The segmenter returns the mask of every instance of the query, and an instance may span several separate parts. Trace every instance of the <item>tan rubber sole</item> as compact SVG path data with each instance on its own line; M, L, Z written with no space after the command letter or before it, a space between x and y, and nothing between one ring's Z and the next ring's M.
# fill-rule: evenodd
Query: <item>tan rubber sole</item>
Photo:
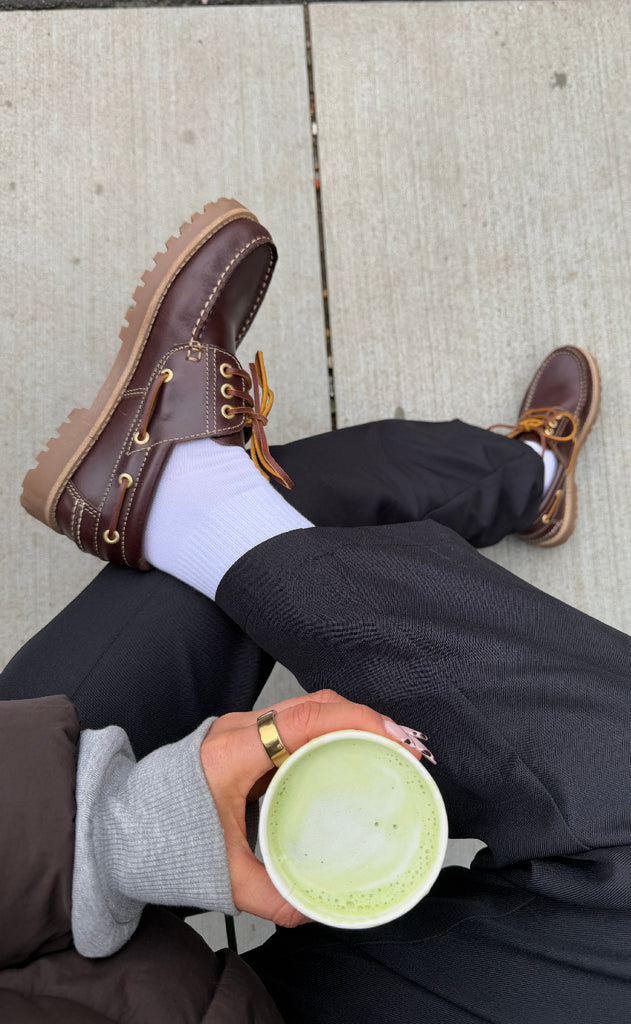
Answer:
M142 282L133 294L133 303L125 317L126 322L120 331L121 347L106 379L89 409L74 409L37 458L37 466L24 477L21 503L29 513L57 532L61 532L55 518L55 511L60 496L77 467L103 431L136 369L154 321L168 288L182 268L202 245L228 223L245 218L256 221L256 217L234 199L221 198L216 202L207 204L202 213L197 213L180 227L179 234L166 241L166 251L157 253L153 261L155 266L143 273Z
M565 543L574 532L577 518L577 489L574 474L578 453L584 444L592 429L600 410L602 387L600 369L594 357L585 350L577 346L578 350L582 353L591 368L594 384L594 399L590 413L585 422L580 442L576 446L576 457L571 472L567 475L565 502L565 513L559 530L552 538L539 541L522 538L533 546L544 548L551 548Z

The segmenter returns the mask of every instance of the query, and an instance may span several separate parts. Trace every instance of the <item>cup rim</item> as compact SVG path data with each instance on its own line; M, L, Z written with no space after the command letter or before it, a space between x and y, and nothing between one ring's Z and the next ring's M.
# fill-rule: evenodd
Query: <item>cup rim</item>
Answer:
M448 836L448 821L444 802L438 786L425 766L407 750L394 740L363 730L344 729L324 734L309 741L292 753L276 772L264 795L260 809L258 835L260 848L266 870L276 889L285 900L311 920L333 927L348 929L368 928L387 923L403 915L415 906L430 891L440 872L446 855ZM417 770L429 788L438 816L437 854L431 867L423 879L408 895L392 906L380 913L351 921L340 921L307 907L291 891L275 868L267 840L267 823L270 805L275 794L291 766L315 748L349 739L367 740L395 750Z

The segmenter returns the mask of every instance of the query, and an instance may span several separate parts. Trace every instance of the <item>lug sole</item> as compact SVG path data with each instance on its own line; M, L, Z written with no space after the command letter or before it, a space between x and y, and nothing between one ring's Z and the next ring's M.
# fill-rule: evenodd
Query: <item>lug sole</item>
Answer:
M58 501L68 482L109 421L139 362L154 321L168 288L182 268L201 246L222 228L234 220L249 219L258 222L253 214L235 200L223 198L205 206L203 212L195 214L181 226L178 234L167 241L165 251L158 252L154 258L154 266L142 275L142 283L133 293L133 303L125 317L126 322L120 331L121 347L106 379L89 409L74 409L37 457L37 465L25 475L20 503L32 515L57 532L62 532L56 521L55 512Z

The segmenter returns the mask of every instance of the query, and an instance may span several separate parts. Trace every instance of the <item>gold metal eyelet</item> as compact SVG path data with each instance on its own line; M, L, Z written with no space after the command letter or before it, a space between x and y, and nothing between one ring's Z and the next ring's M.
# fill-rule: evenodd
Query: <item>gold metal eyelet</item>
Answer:
M222 406L221 411L223 417L229 420L233 418L236 414L230 406L226 404Z
M126 481L129 488L133 483L133 479L129 473L124 472L119 475L118 479L118 483L121 484Z
M234 390L230 384L224 383L221 387L220 392L223 397L229 400L232 396L231 392Z
M133 436L133 439L136 444L142 446L146 445L149 442L150 436L146 431L142 439L136 431Z
M162 373L164 374L163 379L163 383L167 383L171 381L173 378L173 372L171 369L167 369Z
M220 374L225 378L229 378L235 375L233 373L233 368L231 364L225 363L221 363L219 370Z
M104 532L103 537L107 544L113 544L117 543L120 539L120 534L118 530L114 531L114 534L110 536L109 528Z

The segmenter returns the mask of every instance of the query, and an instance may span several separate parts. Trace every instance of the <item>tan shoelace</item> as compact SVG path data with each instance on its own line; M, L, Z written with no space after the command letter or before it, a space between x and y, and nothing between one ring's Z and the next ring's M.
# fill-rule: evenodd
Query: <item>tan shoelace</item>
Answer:
M249 364L250 376L229 364L222 364L220 371L224 377L236 376L242 378L247 388L252 388L253 398L247 390L234 389L229 385L222 385L222 396L241 400L241 405L224 405L221 410L224 417L230 419L238 415L243 415L252 431L250 453L253 463L267 480L271 475L288 490L294 486L290 478L274 460L270 452L264 430L273 403L274 395L268 385L262 353L258 350L254 363Z
M547 408L543 407L527 410L516 425L496 424L487 429L505 428L511 431L506 435L510 438L515 438L524 433L533 433L537 435L540 441L543 453L550 448L549 440L553 440L555 444L570 442L575 440L578 430L578 425L574 416L567 411ZM542 522L547 523L551 519L558 504L563 494L563 487L556 490L552 504L548 510L542 517ZM560 422L563 418L569 421L572 429L569 434L561 436L554 433ZM570 471L576 455L577 448L575 444L565 473Z
M525 412L523 416L516 425L502 424L495 424L487 429L505 428L509 430L508 437L514 438L524 433L536 433L540 440L543 452L549 447L549 440L559 443L574 441L578 431L578 425L574 416L567 411L548 408L535 408ZM570 434L559 436L554 433L559 423L563 418L567 419L571 424L572 429Z
M264 431L264 427L268 421L267 417L273 405L274 395L268 385L262 353L258 351L255 358L255 363L248 366L252 377L252 387L254 399L254 408L245 414L252 428L252 436L250 448L250 454L253 462L266 479L271 475L288 490L294 486L290 478L272 457L268 445ZM259 396L259 386L261 392Z

